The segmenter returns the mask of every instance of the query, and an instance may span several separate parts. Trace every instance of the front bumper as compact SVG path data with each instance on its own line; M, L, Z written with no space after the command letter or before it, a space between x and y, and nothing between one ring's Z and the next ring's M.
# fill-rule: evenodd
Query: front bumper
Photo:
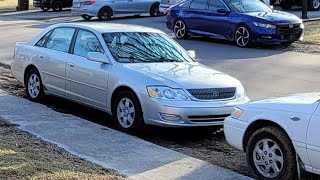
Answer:
M280 28L274 29L270 29L259 27L254 27L256 26L252 27L253 34L253 38L252 40L253 42L262 43L282 43L289 42L302 41L303 39L304 29L300 28L288 29L278 29Z
M248 102L250 100L246 97L233 99L226 101L172 101L157 99L153 99L146 95L140 95L140 102L143 102L141 106L143 111L144 121L147 124L168 127L187 127L210 126L223 125L224 118L230 115L233 110L235 106ZM172 116L176 117L174 120L166 118L168 116Z
M245 121L239 120L240 119L235 119L229 116L229 117L226 118L224 122L224 132L227 142L234 147L238 149L243 151L245 150L243 146L243 138L248 125L249 124Z

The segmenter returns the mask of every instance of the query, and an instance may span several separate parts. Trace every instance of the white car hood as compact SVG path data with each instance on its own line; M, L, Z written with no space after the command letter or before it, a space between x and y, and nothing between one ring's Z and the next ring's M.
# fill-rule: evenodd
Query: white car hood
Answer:
M236 79L228 75L221 72L200 64L196 62L193 63L132 63L124 64L125 67L132 70L143 74L156 80L164 85L174 88L196 89L209 88L235 87L236 87L242 84ZM158 84L152 84L155 85L160 85Z
M308 114L312 114L318 106L318 102L317 102L320 98L320 92L313 92L315 93L310 93L296 94L287 96L279 97L274 97L261 100L253 101L243 106L257 108L269 109L285 111L304 113Z

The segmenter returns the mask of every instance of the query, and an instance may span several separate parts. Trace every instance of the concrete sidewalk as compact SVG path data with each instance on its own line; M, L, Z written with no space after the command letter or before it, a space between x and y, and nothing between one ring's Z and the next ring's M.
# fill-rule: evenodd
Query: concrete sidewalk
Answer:
M75 155L102 166L106 168L113 169L126 176L130 179L197 179L251 179L240 174L234 172L185 155L159 146L126 134L111 129L85 120L68 114L63 114L55 111L41 104L31 102L22 98L10 95L0 89L0 116L12 123L19 124L21 129L36 135L47 141L54 143Z

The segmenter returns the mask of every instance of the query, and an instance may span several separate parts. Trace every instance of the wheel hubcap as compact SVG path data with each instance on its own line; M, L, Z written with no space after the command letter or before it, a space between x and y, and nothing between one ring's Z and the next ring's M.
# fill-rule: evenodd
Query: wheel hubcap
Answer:
M35 74L33 74L29 77L28 84L28 90L30 97L35 98L37 98L40 92L40 81L39 77Z
M120 124L123 128L127 128L131 127L134 121L135 117L135 108L132 102L129 98L123 98L119 103L117 109L117 118Z
M253 152L253 160L255 167L261 175L262 175L267 178L273 178L278 176L281 172L283 168L284 158L283 160L283 155L282 151L277 143L270 139L261 139L255 146Z
M186 31L185 33L185 24L181 21L177 21L174 27L174 30L176 37L181 38L185 35Z
M236 42L239 46L243 46L242 47L247 45L249 41L250 37L249 31L244 27L239 27L241 28L238 28L235 35L236 41Z
M110 14L109 10L104 10L102 14L102 18L105 19L109 19L110 18Z
M319 8L320 4L320 0L314 0L313 2L313 6L315 10L316 9Z

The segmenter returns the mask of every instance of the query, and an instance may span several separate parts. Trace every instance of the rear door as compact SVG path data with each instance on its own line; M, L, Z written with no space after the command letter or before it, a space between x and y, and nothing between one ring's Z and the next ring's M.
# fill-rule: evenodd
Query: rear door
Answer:
M107 5L111 7L113 10L115 15L116 14L120 14L127 13L128 11L128 0L110 0L112 1L107 1L105 2L110 2L105 4L106 5Z
M196 34L202 34L206 32L207 31L206 22L206 13L203 12L208 10L208 1L206 0L193 0L191 3L189 8L185 9L185 17L184 19L187 26L188 30L189 31Z
M319 136L320 126L320 108L318 105L318 107L311 119L309 123L307 134L307 151L309 159L315 173L320 174L320 140Z

